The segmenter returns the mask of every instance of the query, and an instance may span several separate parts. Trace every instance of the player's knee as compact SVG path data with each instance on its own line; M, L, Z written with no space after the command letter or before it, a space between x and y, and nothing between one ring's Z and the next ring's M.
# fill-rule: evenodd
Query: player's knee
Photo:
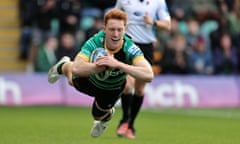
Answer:
M128 87L127 84L123 91L124 94L129 94L133 92L134 91L134 87L129 85Z
M127 76L126 84L124 89L123 92L125 94L129 94L133 92L134 91L134 87L135 81L131 76Z
M144 94L144 89L135 89L134 95L135 94L136 95L143 96Z
M141 95L140 96L144 95L144 91L146 84L146 83L141 81L137 81L134 88L135 92L133 92L137 95Z
M72 79L69 79L68 81L69 85L73 86L73 82Z
M141 96L144 95L144 87L135 87L135 91L134 94L137 95Z
M92 109L92 116L93 116L95 120L103 121L107 121L111 120L112 117L114 113L114 108L108 109L102 109L102 108L98 106L96 102L95 101Z
M134 89L134 85L130 83L127 83L125 86L124 90L123 91L124 94L129 94L133 93Z

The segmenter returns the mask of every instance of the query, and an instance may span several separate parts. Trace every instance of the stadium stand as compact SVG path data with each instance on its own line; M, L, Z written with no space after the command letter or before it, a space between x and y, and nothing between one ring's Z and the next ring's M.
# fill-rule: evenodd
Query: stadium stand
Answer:
M23 61L19 61L18 56L19 58L19 48L18 44L20 32L18 15L18 11L17 7L18 3L18 0L1 0L0 3L0 72L20 72L25 70L25 62Z

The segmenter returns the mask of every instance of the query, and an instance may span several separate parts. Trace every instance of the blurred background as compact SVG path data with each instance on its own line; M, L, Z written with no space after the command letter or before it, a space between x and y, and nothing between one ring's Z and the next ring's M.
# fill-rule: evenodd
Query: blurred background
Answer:
M240 106L240 96L239 92L240 82L239 76L240 70L240 0L166 0L172 19L172 28L170 32L155 30L157 37L155 44L153 69L156 76L154 80L146 89L145 107L159 107L166 106L170 107L174 106L185 107L191 106L198 107L236 107ZM63 55L67 55L73 59L83 43L94 34L102 28L102 20L104 13L115 5L116 0L9 0L0 1L0 105L58 104L81 105L88 105L90 100L88 98L74 95L79 95L67 85L64 79L53 86L47 83L47 73L50 67L56 63Z

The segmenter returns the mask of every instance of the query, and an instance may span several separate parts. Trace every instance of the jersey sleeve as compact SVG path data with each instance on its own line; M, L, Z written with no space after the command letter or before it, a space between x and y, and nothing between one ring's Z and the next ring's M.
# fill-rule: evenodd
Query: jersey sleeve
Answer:
M104 38L105 34L103 31L99 31L99 32L95 34L95 35L85 42L80 51L78 54L78 56L79 56L83 59L88 62L90 61L90 58L92 53L96 48L103 47Z
M90 60L91 54L94 49L94 45L92 45L93 41L93 39L89 39L82 47L80 51L77 56L81 57L83 59L87 62L91 61Z
M170 14L168 8L168 7L165 0L160 0L160 2L158 8L157 16L159 20L170 20Z
M144 59L144 57L143 53L137 45L133 44L128 50L129 55L130 59L130 60L132 63L133 64L137 63L139 61Z

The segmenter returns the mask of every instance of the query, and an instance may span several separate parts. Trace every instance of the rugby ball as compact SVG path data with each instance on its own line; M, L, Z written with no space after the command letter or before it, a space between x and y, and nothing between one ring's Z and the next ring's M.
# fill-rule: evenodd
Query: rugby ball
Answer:
M99 48L95 49L92 53L90 58L90 62L94 63L95 62L96 62L99 57L106 56L107 55L107 51L103 48Z
M96 62L99 57L106 56L107 54L107 53L106 49L102 48L99 48L95 49L92 53L90 58L90 62L94 63L95 62ZM109 76L109 72L110 71L106 70L105 71L98 73L94 75L96 79L101 80L99 81L103 81L106 80Z

